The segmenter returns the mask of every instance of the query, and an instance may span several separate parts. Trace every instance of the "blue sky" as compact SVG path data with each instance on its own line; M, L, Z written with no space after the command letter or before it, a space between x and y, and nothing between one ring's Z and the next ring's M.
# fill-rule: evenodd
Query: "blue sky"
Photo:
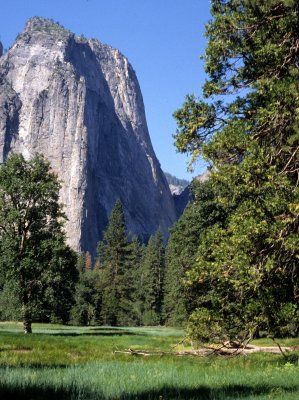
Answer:
M181 106L187 93L193 93L200 95L205 76L203 64L199 57L204 53L206 42L204 35L205 25L210 18L209 12L210 6L209 0L12 0L6 1L2 0L0 10L0 39L6 49L12 44L18 32L23 30L26 20L32 16L40 16L54 19L76 34L95 38L120 50L130 61L137 74L144 100L148 125L154 149L163 169L181 178L191 179L193 174L187 173L187 163L189 157L177 153L173 144L172 134L177 130L172 113ZM198 162L193 175L201 172L204 168L204 163Z

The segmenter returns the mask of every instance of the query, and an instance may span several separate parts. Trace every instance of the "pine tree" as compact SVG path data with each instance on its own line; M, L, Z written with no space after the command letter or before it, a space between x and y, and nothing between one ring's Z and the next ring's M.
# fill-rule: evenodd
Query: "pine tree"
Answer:
M85 269L88 270L92 270L92 258L90 253L88 252L86 252L85 255Z
M84 269L80 274L79 280L76 286L75 299L75 303L71 311L71 322L76 325L81 325L85 326L88 325L96 324L101 322L100 316L101 312L102 290L99 270L95 269L94 270Z
M100 265L102 269L103 288L101 316L103 323L111 325L118 325L120 322L120 300L123 296L124 287L123 286L123 279L127 254L127 249L128 243L126 235L126 230L124 212L120 200L117 200L110 216L107 228L104 233L103 237L103 241L98 244L98 253Z
M198 287L195 285L191 286L187 285L188 274L192 269L196 259L198 247L202 237L207 229L216 224L223 225L230 210L225 205L217 204L213 189L210 181L200 182L195 180L192 184L193 200L187 206L183 214L175 225L171 228L170 235L166 251L166 268L163 309L163 317L166 324L173 326L184 326L187 322L190 314L196 307L196 303L198 295Z
M156 325L161 323L162 317L163 286L165 270L165 252L162 233L160 228L155 234L151 236L146 247L143 263L142 270L143 304L143 325Z
M85 268L85 254L84 252L80 252L78 255L77 262L77 269L80 274Z
M143 253L143 248L137 236L134 236L130 242L128 243L126 259L124 266L124 270L121 283L122 291L119 301L119 324L125 326L132 326L141 325L142 321L142 317L141 290L141 272Z

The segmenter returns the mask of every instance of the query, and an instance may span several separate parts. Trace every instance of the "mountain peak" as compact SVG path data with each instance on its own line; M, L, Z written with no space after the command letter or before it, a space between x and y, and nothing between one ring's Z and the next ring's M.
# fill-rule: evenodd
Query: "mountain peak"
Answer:
M67 35L71 34L71 32L65 28L58 22L56 22L52 19L48 19L41 17L34 16L36 17L31 17L27 22L25 28L24 33L44 33L49 34L60 35L62 34Z
M166 181L152 147L147 127L142 96L136 75L128 60L118 51L97 41L78 37L54 21L34 16L27 22L26 27L5 57L0 57L0 162L4 161L10 152L18 152L29 158L36 153L44 154L61 181L60 201L66 205L67 222L65 226L69 244L75 249L94 253L115 202L119 198L124 206L128 231L145 240L161 226L165 236L176 217L174 203Z

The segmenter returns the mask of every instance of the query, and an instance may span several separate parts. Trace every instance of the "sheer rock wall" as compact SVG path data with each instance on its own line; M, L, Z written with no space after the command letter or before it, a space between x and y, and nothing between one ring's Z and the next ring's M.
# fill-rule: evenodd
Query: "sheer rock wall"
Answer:
M119 51L92 39L79 38L59 25L41 18L33 18L28 21L24 31L20 34L9 51L0 58L0 162L4 161L10 151L19 152L29 159L36 152L43 153L57 173L62 185L60 196L68 218L66 229L69 244L75 249L94 252L115 202L120 197L124 207L129 232L145 239L160 226L166 238L169 228L176 218L174 203L166 181L152 147L147 127L142 96L135 73L128 61Z

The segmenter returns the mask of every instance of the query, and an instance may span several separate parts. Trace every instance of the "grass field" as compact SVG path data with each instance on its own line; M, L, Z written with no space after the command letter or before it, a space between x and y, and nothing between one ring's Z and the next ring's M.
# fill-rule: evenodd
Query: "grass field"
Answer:
M85 328L40 324L33 324L33 335L22 335L22 325L11 323L0 323L0 400L9 399L124 399L205 399L209 400L236 399L284 399L299 400L299 374L298 353L286 361L281 355L259 354L229 358L216 357L208 358L164 356L153 356L145 357L114 353L115 350L132 349L167 350L180 341L183 335L183 331L167 328L125 328L91 327ZM280 341L284 345L299 345L299 339ZM261 344L269 344L265 340Z

